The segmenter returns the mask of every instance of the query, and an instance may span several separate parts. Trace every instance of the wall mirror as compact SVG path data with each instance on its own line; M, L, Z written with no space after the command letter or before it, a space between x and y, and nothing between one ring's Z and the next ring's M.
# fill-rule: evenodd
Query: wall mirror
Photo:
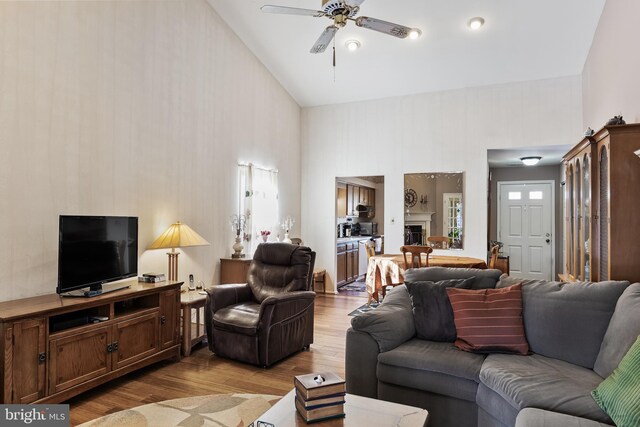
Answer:
M431 246L435 249L462 249L464 237L463 184L463 173L459 172L417 173L405 174L404 181L404 245L426 245Z

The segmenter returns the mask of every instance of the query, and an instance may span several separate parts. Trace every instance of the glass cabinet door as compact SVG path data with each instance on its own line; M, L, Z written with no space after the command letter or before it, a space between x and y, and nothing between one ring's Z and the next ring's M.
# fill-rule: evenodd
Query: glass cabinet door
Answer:
M574 175L573 166L570 162L567 166L566 198L567 226L567 231L568 236L573 236L575 211L574 210ZM574 246L572 237L567 239L567 273L571 275L575 276L574 261Z
M582 222L582 236L581 241L583 256L581 268L583 269L585 282L591 280L591 224L591 183L590 156L586 153L583 159L582 188L582 202L581 200L583 221Z
M599 221L598 225L599 229L599 275L598 280L601 281L609 280L609 214L609 200L610 196L609 173L609 154L606 146L603 146L600 152L599 159Z
M584 280L583 269L584 264L583 261L583 247L581 243L582 229L582 196L581 185L582 183L581 176L582 168L581 170L580 160L576 161L575 178L574 180L575 184L575 226L573 236L572 234L575 247L575 277L579 280Z

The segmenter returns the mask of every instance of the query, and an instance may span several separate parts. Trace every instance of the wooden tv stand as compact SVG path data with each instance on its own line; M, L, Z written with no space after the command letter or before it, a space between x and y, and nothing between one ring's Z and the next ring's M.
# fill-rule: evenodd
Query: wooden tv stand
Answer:
M3 350L0 354L0 403L58 403L110 380L164 359L180 357L180 287L183 282L142 283L132 280L129 288L91 298L63 298L56 294L52 294L0 303L0 340ZM97 323L91 323L90 318L95 316L108 318Z

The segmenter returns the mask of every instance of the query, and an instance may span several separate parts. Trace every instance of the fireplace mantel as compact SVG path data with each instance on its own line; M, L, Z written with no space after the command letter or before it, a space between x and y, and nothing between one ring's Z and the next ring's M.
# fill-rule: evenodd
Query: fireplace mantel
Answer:
M405 213L404 220L405 226L410 225L420 225L422 228L422 236L423 240L422 244L425 244L427 238L431 236L430 229L431 231L431 226L432 216L436 212L421 212L417 213Z

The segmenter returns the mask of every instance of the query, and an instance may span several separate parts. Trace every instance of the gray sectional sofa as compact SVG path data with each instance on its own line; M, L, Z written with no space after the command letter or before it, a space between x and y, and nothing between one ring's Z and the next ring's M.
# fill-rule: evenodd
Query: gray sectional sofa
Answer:
M407 270L406 281L438 281L448 279L475 277L472 289L503 287L523 282L523 308L525 332L532 354L528 356L505 354L476 354L460 351L450 342L432 342L416 338L410 297L405 285L394 288L377 309L353 318L346 340L346 392L421 407L429 411L429 427L453 426L510 427L574 426L591 427L614 424L589 395L613 370L640 334L640 284L631 285L627 282L576 283L567 285L557 282L517 280L501 274L496 270L453 269L433 267Z

